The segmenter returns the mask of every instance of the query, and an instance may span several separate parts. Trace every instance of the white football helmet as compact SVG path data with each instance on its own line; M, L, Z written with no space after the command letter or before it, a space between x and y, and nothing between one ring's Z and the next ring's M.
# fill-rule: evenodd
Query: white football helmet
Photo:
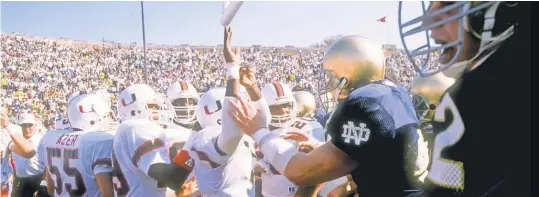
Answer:
M68 104L67 117L69 121L71 128L76 129L80 129L84 131L88 130L95 131L106 131L110 123L110 119L108 115L110 112L110 106L99 96L95 94L90 93L88 94L82 94L72 99Z
M158 123L171 123L173 116L172 110L172 106L164 96L156 93L150 86L143 84L134 84L121 91L117 101L118 117L123 121L133 119L148 119L154 121Z
M58 116L55 120L55 129L61 130L69 128L70 126L69 122L67 118L62 116Z
M200 99L197 106L195 113L197 120L202 128L205 128L210 126L221 125L222 114L222 110L225 98L226 88L220 88L215 88L211 89L205 93Z
M108 91L107 89L100 89L95 91L95 94L102 97L109 106L111 105L112 101L112 96ZM109 129L107 130L116 130L117 126L119 125L116 117L114 111L111 110L110 115L109 115L112 121L110 121Z
M67 104L69 105L69 104L72 100L80 95L85 94L89 93L88 92L83 90L79 91L76 91L70 94L70 95L67 100Z
M272 112L270 125L276 127L282 128L287 127L295 120L296 116L297 106L294 95L288 85L277 82L272 83L268 84L262 89L262 93L267 102L270 107L270 113L272 110L271 106L281 105L285 104L289 104L289 111L283 114L279 115L274 115Z
M112 96L108 91L107 89L98 89L100 90L96 90L95 93L96 94L102 97L107 103L111 103L112 102L111 100Z
M200 97L197 91L193 85L187 82L183 81L178 81L180 82L175 82L170 85L167 90L167 96L174 109L174 120L179 123L188 125L196 122L195 109L196 111L198 100L199 102Z
M316 103L314 95L307 91L295 91L297 92L293 92L298 108L297 112L297 116L300 117L314 117L315 112L316 108Z

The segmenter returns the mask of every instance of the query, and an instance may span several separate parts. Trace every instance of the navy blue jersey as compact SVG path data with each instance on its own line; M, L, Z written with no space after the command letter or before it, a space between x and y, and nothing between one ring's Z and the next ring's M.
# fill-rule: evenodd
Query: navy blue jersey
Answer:
M331 142L338 148L360 164L351 174L358 186L357 191L360 196L382 196L386 197L403 196L404 190L411 189L418 179L412 176L416 170L414 166L417 156L419 141L423 139L418 129L418 122L412 102L406 91L388 81L382 83L370 84L355 90L344 100L340 102L330 118L326 128L331 138ZM426 163L424 169L426 170Z
M429 174L425 180L425 193L429 196L480 196L484 197L503 196L530 196L530 160L531 140L530 136L531 126L531 88L530 88L532 72L530 72L531 65L530 18L530 2L520 2L511 9L519 9L511 13L511 17L520 17L516 32L508 39L485 61L472 70L466 72L457 79L442 98L433 119L432 124L435 133ZM510 16L496 13L496 21L501 17Z

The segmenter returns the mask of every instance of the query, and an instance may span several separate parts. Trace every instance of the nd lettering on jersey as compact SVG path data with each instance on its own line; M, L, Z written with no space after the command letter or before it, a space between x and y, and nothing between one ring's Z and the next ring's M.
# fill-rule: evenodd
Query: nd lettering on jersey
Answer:
M464 171L463 162L457 161L442 157L441 152L445 149L451 147L459 141L464 133L465 128L459 112L455 104L449 94L445 94L435 113L434 118L435 122L446 122L445 111L449 109L453 116L453 120L446 129L435 136L434 144L432 152L432 160L431 167L427 176L430 181L439 186L450 189L464 190Z
M355 127L355 123L352 121L348 121L348 124L343 124L342 128L343 128L342 136L344 140L344 142L350 144L352 139L353 140L355 145L358 146L363 142L367 142L370 136L370 129L365 126L368 126L364 123L359 123L359 125Z

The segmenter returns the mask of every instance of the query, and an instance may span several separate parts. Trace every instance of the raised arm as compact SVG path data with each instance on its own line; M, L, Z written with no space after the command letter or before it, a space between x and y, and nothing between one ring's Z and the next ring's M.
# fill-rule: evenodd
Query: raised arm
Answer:
M233 52L231 45L231 40L232 32L229 27L225 27L224 36L224 47L223 52L226 63L227 83L225 97L223 106L223 110L225 113L229 110L230 106L230 102L236 100L234 96L239 95L240 91L240 51L237 47ZM243 134L240 129L228 115L228 114L223 114L222 119L222 132L219 137L217 141L218 147L221 151L227 154L232 154L235 150L239 142L243 136Z

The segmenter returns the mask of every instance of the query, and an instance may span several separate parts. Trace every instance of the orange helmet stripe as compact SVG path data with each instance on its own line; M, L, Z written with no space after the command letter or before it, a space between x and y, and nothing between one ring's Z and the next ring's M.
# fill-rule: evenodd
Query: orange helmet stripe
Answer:
M273 84L275 88L277 93L277 97L281 97L284 96L283 88L282 87L280 83L278 82L273 82Z
M181 89L185 91L187 91L188 90L188 86L187 85L184 81L180 81Z

